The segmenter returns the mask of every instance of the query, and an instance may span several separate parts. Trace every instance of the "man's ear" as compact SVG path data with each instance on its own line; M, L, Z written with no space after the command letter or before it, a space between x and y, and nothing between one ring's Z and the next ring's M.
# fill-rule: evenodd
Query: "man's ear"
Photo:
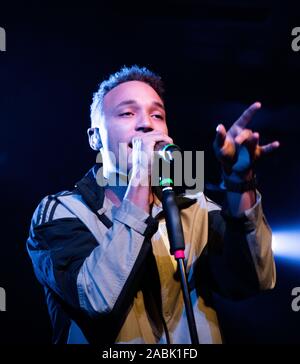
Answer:
M88 136L89 140L90 147L94 150L99 151L102 146L101 137L100 135L99 128L95 127L93 128L89 128L87 131Z

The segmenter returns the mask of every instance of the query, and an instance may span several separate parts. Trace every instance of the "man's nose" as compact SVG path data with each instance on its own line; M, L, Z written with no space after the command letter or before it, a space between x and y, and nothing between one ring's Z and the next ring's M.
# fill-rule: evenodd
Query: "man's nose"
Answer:
M147 132L153 131L153 125L152 120L150 116L144 116L140 117L136 124L136 126L135 130L138 131L146 133Z

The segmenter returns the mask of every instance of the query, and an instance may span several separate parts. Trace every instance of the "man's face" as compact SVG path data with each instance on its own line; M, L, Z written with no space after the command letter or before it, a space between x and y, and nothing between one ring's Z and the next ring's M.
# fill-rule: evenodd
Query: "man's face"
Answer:
M126 143L125 150L121 153L127 153L129 158L131 154L132 148L131 142L133 137L153 130L162 132L167 135L168 131L166 123L166 116L163 102L154 89L146 83L139 81L128 81L117 86L106 94L103 101L103 114L99 129L103 147L102 152L105 168L109 172L116 172L114 160L108 155L108 151L113 152L116 158L117 166L120 159L119 152L119 143ZM126 173L132 168L131 163L128 163L127 171L118 171Z

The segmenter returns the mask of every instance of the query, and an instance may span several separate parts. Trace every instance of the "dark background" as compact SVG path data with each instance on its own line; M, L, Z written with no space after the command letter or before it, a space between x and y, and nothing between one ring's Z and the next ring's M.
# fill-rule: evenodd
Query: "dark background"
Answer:
M263 106L250 125L259 132L264 143L278 139L281 143L281 149L258 163L257 174L265 212L272 227L299 224L299 154L300 108L299 99L300 77L300 52L292 52L291 45L293 28L300 25L300 7L290 1L269 1L221 0L199 1L193 0L164 1L143 2L101 2L91 5L87 2L59 5L31 5L27 2L10 3L9 8L0 2L0 26L6 29L7 52L0 52L0 166L1 200L0 216L1 226L0 287L5 288L7 297L7 312L0 312L0 343L47 343L51 341L51 330L41 286L35 279L25 245L32 213L43 196L73 187L74 183L94 164L96 155L88 146L86 130L89 125L89 110L92 94L101 80L124 65L144 65L159 73L166 82L169 131L176 143L186 150L205 150L205 174L207 182L215 183L219 182L219 169L211 149L217 123L223 122L228 127L253 101L261 101ZM278 280L276 288L251 299L236 303L218 300L219 314L227 343L300 343L300 314L291 310L291 289L300 285L300 262L287 260L276 256Z

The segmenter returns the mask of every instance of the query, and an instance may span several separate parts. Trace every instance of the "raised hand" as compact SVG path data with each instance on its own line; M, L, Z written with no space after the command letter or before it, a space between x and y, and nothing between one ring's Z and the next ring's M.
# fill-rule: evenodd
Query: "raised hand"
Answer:
M262 155L271 152L279 147L279 142L277 141L264 145L259 145L259 133L255 132L245 127L250 123L254 114L261 108L261 104L259 102L255 102L247 109L244 112L237 121L236 120L227 132L223 124L219 124L216 130L217 132L215 140L213 144L214 150L217 158L220 162L226 174L236 173L240 175L245 174L250 170L254 162Z

